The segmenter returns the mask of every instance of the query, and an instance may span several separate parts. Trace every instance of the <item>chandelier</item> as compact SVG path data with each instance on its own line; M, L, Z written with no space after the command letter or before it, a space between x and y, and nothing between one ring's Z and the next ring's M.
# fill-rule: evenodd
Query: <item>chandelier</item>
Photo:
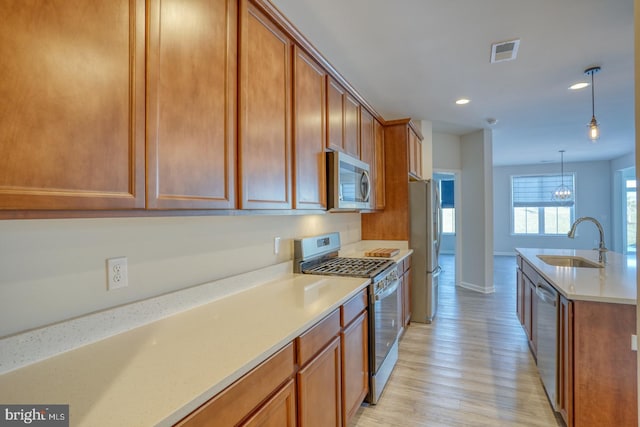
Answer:
M564 185L564 179L563 158L565 150L559 150L561 157L561 185L557 187L553 193L553 200L564 201L572 198L572 192L569 187Z

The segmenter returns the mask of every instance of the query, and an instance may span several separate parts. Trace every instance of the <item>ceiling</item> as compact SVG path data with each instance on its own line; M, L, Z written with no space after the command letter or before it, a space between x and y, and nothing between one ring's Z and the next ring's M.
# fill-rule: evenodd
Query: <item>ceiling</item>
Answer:
M271 0L386 120L408 117L433 122L433 132L463 135L485 127L493 130L493 162L495 166L559 162L559 149L566 149L565 162L613 159L635 151L634 107L633 0L485 0L481 1L439 0ZM594 144L587 139L587 124L591 118L591 87L576 91L567 89L571 84L591 79L583 73L589 66L602 66L602 71L595 75L595 114L601 125L601 138ZM491 43L521 39L517 59L508 62L490 63ZM472 100L468 105L458 106L454 101L462 97ZM499 121L493 127L487 124L488 117Z

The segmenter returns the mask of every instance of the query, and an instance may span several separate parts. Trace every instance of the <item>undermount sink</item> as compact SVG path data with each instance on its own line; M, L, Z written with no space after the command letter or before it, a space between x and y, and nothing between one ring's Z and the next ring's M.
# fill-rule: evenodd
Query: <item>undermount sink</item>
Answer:
M537 255L537 257L547 264L555 266L566 267L593 268L603 268L603 265L597 262L593 261L580 257L575 256L559 255Z

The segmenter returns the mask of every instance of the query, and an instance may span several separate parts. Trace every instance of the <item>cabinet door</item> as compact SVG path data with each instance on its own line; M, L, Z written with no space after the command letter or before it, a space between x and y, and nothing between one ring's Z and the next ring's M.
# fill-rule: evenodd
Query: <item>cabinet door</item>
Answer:
M292 48L289 38L251 3L244 0L240 2L240 69L239 132L238 136L240 207L244 209L291 209L291 132L290 127L291 105L291 64Z
M522 271L518 268L516 271L517 280L516 285L516 311L518 319L523 326L524 324L524 300L525 296L524 291L524 279Z
M558 371L558 391L559 411L567 426L573 426L573 303L562 296L560 297L559 340Z
M148 75L147 207L160 209L201 208L235 208L235 174L236 156L235 143L237 2L229 0L198 0L187 3L179 0L155 0L150 3Z
M358 409L368 392L368 382L369 378L368 361L368 316L367 311L363 311L341 334L342 340L342 395L343 407L342 416L345 426Z
M359 123L360 113L360 106L357 100L356 100L347 92L344 99L344 147L346 152L356 158L360 158L360 127Z
M411 128L408 128L409 160L409 173L414 176L418 178L422 178L422 152L421 141Z
M369 205L372 209L376 206L375 195L376 197L377 177L377 170L375 160L375 152L374 129L373 125L374 119L372 115L365 109L361 107L360 112L360 124L361 146L360 158L370 166L370 181L371 189Z
M326 144L326 105L325 101L326 93L326 72L301 50L296 47L294 58L294 142L295 200L294 209L326 209L326 158L324 149Z
M528 280L528 292L529 296L528 298L530 302L529 319L530 332L529 339L529 344L534 357L537 357L537 308L538 300L536 292L536 285L532 281Z
M532 301L535 297L535 293L532 294L532 285L530 280L523 274L523 292L524 290L523 306L524 328L528 338L530 342L532 338Z
M295 392L295 382L291 380L286 384L272 397L253 415L245 423L241 424L244 427L296 427Z
M8 210L25 209L67 210L74 209L123 209L144 207L145 63L145 2L141 0L116 0L96 3L77 0L54 0L47 2L5 1L0 3L0 14L3 18L0 27L0 54L2 58L0 90L0 209Z
M375 161L376 177L374 190L375 196L375 203L374 207L376 210L380 210L384 209L386 204L385 181L385 167L384 144L384 127L376 120L374 120L374 139L375 151L374 149Z
M327 148L336 151L345 152L344 137L344 104L345 90L339 84L329 77L327 77L327 131L328 135L327 142Z
M298 418L300 427L337 427L341 425L341 371L340 364L341 360L340 337L335 337L325 349L297 373L298 393Z

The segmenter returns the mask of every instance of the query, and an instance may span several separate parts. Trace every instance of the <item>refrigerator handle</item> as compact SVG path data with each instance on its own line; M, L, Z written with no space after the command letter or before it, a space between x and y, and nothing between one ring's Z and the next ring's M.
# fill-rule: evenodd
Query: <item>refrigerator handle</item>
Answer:
M439 254L442 236L442 210L439 191L438 186L434 183L435 198L436 216L436 225L437 229L435 235L436 233L436 246L435 248L436 252L436 256L439 257Z

